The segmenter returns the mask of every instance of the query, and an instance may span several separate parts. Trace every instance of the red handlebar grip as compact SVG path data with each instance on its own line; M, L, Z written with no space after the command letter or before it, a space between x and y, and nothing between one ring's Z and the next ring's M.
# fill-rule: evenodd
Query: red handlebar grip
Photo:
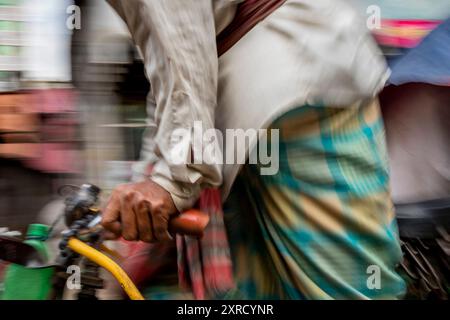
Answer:
M209 215L198 210L194 209L191 209L171 219L169 223L169 232L174 233L198 237L202 237L205 229L209 222Z

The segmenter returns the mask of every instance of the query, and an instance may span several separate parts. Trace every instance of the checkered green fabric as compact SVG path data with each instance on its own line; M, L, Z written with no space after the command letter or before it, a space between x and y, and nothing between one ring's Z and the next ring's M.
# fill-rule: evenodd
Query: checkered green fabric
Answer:
M405 293L405 283L394 269L401 259L401 254L393 206L390 196L388 166L383 123L377 101L359 103L345 108L333 108L318 106L303 106L287 113L273 123L272 128L280 130L280 171L272 176L260 175L259 165L246 165L235 184L225 207L225 221L230 242L238 294L242 297L253 299L398 299Z

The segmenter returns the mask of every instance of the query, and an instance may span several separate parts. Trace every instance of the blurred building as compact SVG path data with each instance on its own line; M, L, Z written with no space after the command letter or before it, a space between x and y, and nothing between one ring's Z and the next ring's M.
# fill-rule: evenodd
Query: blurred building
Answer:
M20 4L21 0L1 0L0 3L0 92L16 90L20 87L18 83L20 72L23 71L23 64L21 52L24 43L23 34L23 30L25 26L26 17L23 8Z
M35 1L27 0L0 0L0 188L0 225L24 229L27 223L34 222L39 211L54 195L57 185L79 173L81 168L79 161L79 120L77 110L77 96L71 84L70 55L71 32L66 27L66 7L72 2L63 0L41 0L37 6Z

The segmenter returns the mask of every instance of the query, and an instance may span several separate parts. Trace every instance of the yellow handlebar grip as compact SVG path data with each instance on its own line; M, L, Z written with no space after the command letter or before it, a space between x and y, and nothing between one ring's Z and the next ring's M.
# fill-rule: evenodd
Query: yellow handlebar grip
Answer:
M81 241L75 238L70 238L68 242L68 247L79 254L85 257L107 270L115 277L131 300L144 300L144 298L124 270L116 263L111 259L102 253Z

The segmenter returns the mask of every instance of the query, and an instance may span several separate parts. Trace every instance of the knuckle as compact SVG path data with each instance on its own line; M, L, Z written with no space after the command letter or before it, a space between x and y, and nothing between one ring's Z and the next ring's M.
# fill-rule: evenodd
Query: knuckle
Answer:
M153 202L152 203L152 208L156 211L162 211L162 210L164 206L164 202L160 200L158 200Z
M114 221L113 218L112 218L107 214L105 214L105 216L104 214L100 223L104 227L109 225Z
M156 206L152 204L152 211L155 217L164 217L166 212L166 211L162 205L156 205Z
M138 208L142 209L146 207L148 203L148 202L145 198L141 197L139 197L137 201L136 200Z
M135 191L131 190L126 190L128 191L124 192L123 196L123 200L127 202L131 202L135 199L137 194L136 193Z
M151 203L146 199L143 199L141 203L141 205L144 207L142 208L149 209L151 207Z
M137 238L135 233L133 232L127 232L123 234L123 238L128 241L133 241L137 239L135 238Z

